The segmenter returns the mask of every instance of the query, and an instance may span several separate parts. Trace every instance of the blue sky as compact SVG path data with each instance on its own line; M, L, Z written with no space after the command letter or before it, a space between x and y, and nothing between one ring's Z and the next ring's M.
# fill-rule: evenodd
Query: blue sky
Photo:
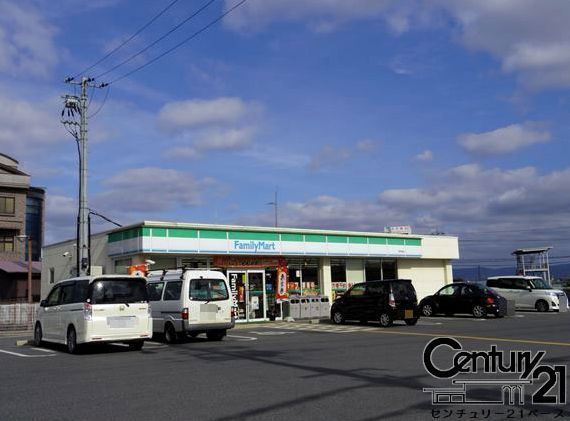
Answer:
M513 248L544 245L555 245L554 255L569 255L570 168L568 164L570 61L570 5L567 1L503 0L421 0L249 0L224 20L178 50L128 78L113 83L103 108L90 122L90 199L92 208L124 224L146 219L212 223L273 225L271 201L278 186L281 226L381 231L385 225L412 225L419 234L439 231L460 236L463 259L508 258ZM47 242L72 236L76 209L76 151L73 141L60 125L61 94L73 92L61 80L86 68L118 45L162 9L171 0L106 0L95 2L68 0L58 1L0 1L0 150L19 159L35 184L48 187ZM180 0L143 33L88 73L96 77L162 35L208 1ZM98 78L97 82L109 82L158 55L236 4L236 0L218 0L177 32L117 70ZM106 91L97 89L90 108L98 109Z

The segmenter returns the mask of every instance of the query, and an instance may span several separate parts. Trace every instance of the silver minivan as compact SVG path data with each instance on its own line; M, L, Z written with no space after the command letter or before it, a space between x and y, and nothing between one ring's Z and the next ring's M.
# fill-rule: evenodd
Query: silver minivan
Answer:
M566 294L560 290L554 289L545 281L541 277L525 276L497 276L487 278L486 286L493 289L498 293L507 299L515 301L516 308L521 309L535 309L540 312L555 311L566 311L568 304Z
M148 274L148 293L152 308L153 330L154 334L163 334L167 343L174 343L187 336L194 337L204 332L208 339L216 341L222 340L226 334L227 330L234 327L234 316L232 312L232 297L229 290L226 277L222 272L210 270L182 270L153 271Z

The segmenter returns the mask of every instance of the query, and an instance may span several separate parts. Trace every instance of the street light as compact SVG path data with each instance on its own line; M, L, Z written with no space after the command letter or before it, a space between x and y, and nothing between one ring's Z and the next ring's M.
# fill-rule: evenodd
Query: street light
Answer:
M28 244L28 270L27 291L27 299L28 303L32 303L32 240L31 236L23 234L25 235L17 235L16 238L23 241L27 240Z

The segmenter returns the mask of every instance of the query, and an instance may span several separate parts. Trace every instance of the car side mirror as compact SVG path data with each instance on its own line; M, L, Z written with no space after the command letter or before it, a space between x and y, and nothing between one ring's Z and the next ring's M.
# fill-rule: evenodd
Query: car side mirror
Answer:
M47 303L45 299L43 300L41 300L40 305L40 307L45 307Z

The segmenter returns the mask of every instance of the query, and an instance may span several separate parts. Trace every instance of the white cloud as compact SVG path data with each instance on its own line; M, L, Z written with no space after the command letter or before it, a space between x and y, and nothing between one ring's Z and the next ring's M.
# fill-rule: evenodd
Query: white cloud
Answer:
M0 149L9 154L19 155L45 152L45 148L57 143L64 142L69 138L59 121L57 112L62 106L54 101L43 101L31 102L13 97L0 94L0 138Z
M240 127L242 128L209 130L201 134L195 143L196 148L201 151L218 150L239 150L245 148L251 144L256 133L256 129L253 127Z
M96 195L93 200L95 206L103 211L114 211L134 214L138 213L146 215L159 212L164 212L178 208L200 206L203 201L204 190L216 184L215 180L209 178L197 179L190 173L176 170L156 167L143 167L123 171L103 181L104 192Z
M238 124L257 110L256 104L246 102L239 98L223 97L210 100L195 99L191 100L172 102L163 106L159 113L159 124L164 130L175 132L207 126L233 125Z
M358 141L356 145L356 150L360 152L370 152L374 151L377 147L377 142L374 141L370 139L363 139L365 140Z
M176 134L175 141L180 145L171 147L165 151L164 155L173 158L199 158L209 151L233 151L246 149L252 145L258 131L258 122L262 109L260 105L254 102L246 102L239 98L231 98L224 97L210 100L193 100L174 102L169 103L162 107L158 115L159 126L165 131Z
M402 189L390 189L380 192L376 199L349 200L337 197L323 196L304 202L290 202L280 205L280 226L377 231L381 231L384 226L397 225L412 225L416 233L429 233L437 230L452 234L461 234L460 239L476 239L475 243L462 243L462 258L493 254L509 258L512 250L517 247L551 245L548 238L555 240L565 236L551 227L568 227L568 210L570 206L570 168L541 175L536 168L526 167L509 170L482 167L472 164L451 168L430 182L428 186ZM246 217L240 222L258 225L272 225L272 214L268 213ZM542 233L531 235L516 230L525 230L530 227L550 227ZM564 243L556 242L557 254L569 253L570 249ZM488 235L483 233L496 230L500 233ZM505 230L514 232L501 234Z
M390 30L398 34L418 29L437 28L446 25L452 29L453 37L472 50L488 53L498 59L504 72L517 75L523 87L530 90L537 90L570 86L570 3L566 0L436 0L428 2L420 0L251 0L227 18L226 24L236 30L247 30L258 29L277 21L302 22L320 32L329 32L339 28L343 23L366 20L379 20L384 22ZM389 65L397 74L410 74L410 68L396 60ZM233 2L226 0L226 8Z
M38 76L43 77L47 76L59 61L59 52L54 43L54 37L57 32L55 27L48 23L36 9L28 5L26 6L21 3L10 1L0 0L0 72L18 76Z
M459 143L469 152L482 155L496 155L514 152L526 147L536 144L549 142L551 138L551 133L539 124L534 122L526 122L522 124L514 124L487 132L481 133L468 133L460 135L458 138Z
M329 145L325 145L319 152L312 157L308 165L309 170L314 171L318 171L327 168L331 168L336 166L341 163L346 161L351 158L352 154L350 150L341 148L337 148L333 146Z
M430 150L424 150L422 153L418 154L415 156L415 160L425 162L434 160L433 159L433 152Z

